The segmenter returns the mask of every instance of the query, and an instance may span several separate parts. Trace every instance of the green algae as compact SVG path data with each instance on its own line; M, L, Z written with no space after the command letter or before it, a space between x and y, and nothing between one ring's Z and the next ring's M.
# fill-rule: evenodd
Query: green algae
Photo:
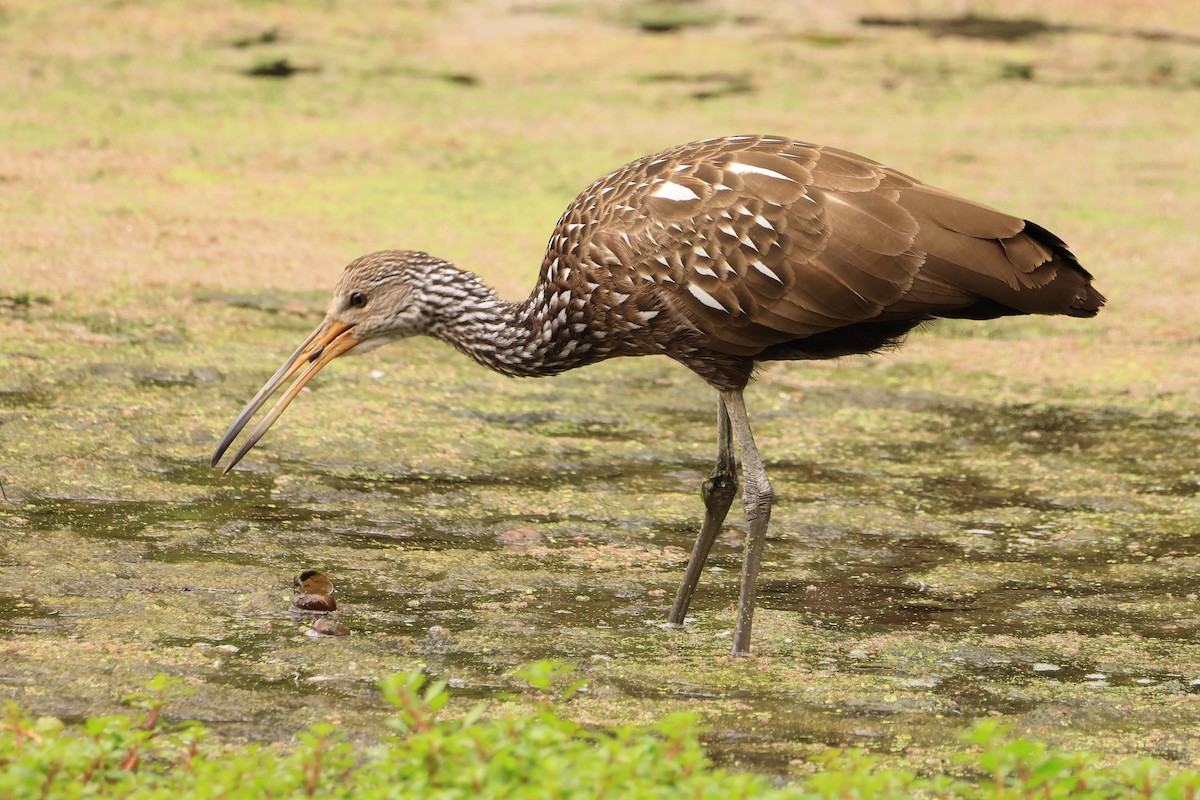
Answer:
M786 34L794 8L772 8L763 22L648 39L583 12L568 25L460 2L343 13L322 4L214 6L124 4L85 14L63 2L14 9L5 22L6 131L0 199L10 229L0 260L16 282L0 301L0 693L37 712L73 719L114 709L121 694L166 671L198 690L173 713L208 720L221 736L283 743L310 721L332 718L366 742L385 731L375 680L418 664L452 683L460 710L484 697L497 715L530 702L512 669L538 657L574 661L589 682L569 710L585 722L642 722L685 707L704 716L710 749L723 762L787 772L827 745L861 744L914 767L949 762L973 720L996 715L1023 733L1112 756L1141 751L1196 765L1200 622L1194 276L1196 188L1187 169L1193 154L1195 48L1127 42L1119 55L1089 39L1030 51L893 34L854 37L835 49ZM741 560L741 530L732 522L719 538L685 627L662 625L700 518L699 488L715 454L712 393L665 358L603 364L549 381L519 382L489 374L436 342L410 342L331 366L232 475L223 476L206 462L229 419L318 319L340 262L379 246L417 246L461 260L514 296L529 287L549 226L576 190L628 158L686 139L729 132L730 123L845 145L1062 229L1113 301L1096 322L1039 318L931 324L898 355L768 369L746 398L778 497L761 581L753 660L727 656ZM310 567L331 575L350 638L311 639L308 618L289 612L292 577ZM259 57L324 67L269 86L239 74ZM695 85L640 75L734 75L747 90L695 101ZM1181 67L1161 84L1145 79L1147 47L1165 47ZM237 32L282 28L283 36L250 53L228 45ZM1000 64L1030 62L1036 81L998 81ZM479 76L472 87L427 77L445 73Z
M798 400L769 376L750 392L778 499L760 590L754 660L727 656L742 551L736 525L719 538L687 626L673 630L662 623L691 543L713 447L707 402L696 406L694 381L668 362L612 364L544 383L508 382L452 357L435 343L412 342L374 359L339 363L235 473L223 477L204 461L218 431L262 375L250 365L308 329L308 321L235 298L167 297L183 323L147 314L91 330L124 346L82 349L69 343L79 318L45 309L39 319L59 337L10 339L6 346L38 367L9 374L3 409L6 485L0 563L0 644L8 696L70 718L108 707L124 688L166 669L200 690L176 712L205 719L227 737L273 740L316 718L350 719L361 736L383 731L372 682L383 674L416 665L452 680L462 698L520 704L510 672L525 661L552 656L579 664L590 685L573 703L573 713L598 723L646 719L684 706L702 712L711 730L706 741L720 761L785 772L820 744L858 744L916 763L948 759L957 733L982 716L1003 716L1027 733L1116 755L1153 730L1149 751L1192 764L1200 750L1180 724L1200 704L1200 606L1195 595L1200 543L1192 528L1197 503L1190 463L1149 456L1195 438L1195 420L1179 412L1145 414L1133 405L1081 404L1044 391L1035 402L991 404L950 392L936 373L897 383L887 374L902 365L855 371L817 365ZM321 642L304 635L310 620L288 611L291 577L313 566L332 576L348 639ZM226 347L218 363L191 342L211 337ZM169 326L181 335L146 344Z

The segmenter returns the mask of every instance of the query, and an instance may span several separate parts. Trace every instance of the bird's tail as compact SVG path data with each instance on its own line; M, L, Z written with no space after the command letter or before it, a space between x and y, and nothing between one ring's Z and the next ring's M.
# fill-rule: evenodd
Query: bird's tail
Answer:
M1051 232L1031 221L1025 219L1025 225L1022 232L1049 249L1057 260L1065 264L1075 276L1060 276L1059 280L1074 278L1078 286L1069 304L1061 313L1077 317L1094 317L1106 302L1106 297L1092 286L1092 275L1085 269L1063 241Z

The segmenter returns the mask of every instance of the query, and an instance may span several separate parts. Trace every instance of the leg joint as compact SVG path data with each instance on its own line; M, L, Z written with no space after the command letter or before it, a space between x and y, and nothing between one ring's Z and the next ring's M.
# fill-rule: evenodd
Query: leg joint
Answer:
M743 491L743 504L748 515L757 513L768 514L773 503L774 492L770 483L764 479L758 482L747 481Z
M752 498L759 499L769 502L773 499L774 493L772 485L765 475L757 480L747 478L744 489L744 496L748 499Z

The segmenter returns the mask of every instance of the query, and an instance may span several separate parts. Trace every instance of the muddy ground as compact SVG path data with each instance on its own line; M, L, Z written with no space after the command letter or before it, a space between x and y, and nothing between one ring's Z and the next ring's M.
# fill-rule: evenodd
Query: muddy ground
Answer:
M570 713L593 723L643 722L680 708L702 713L716 759L785 774L826 745L863 745L915 766L949 763L973 721L998 715L1022 733L1113 757L1134 752L1200 765L1200 560L1198 438L1197 122L1200 118L1200 16L1190 3L1019 4L955 27L962 3L773 4L235 3L0 4L0 219L0 697L71 720L118 709L121 695L159 671L179 676L198 691L172 709L228 738L286 742L308 722L331 718L365 740L384 730L377 677L421 664L456 688L460 711L483 698L504 714L524 706L513 668L544 656L576 663L589 683ZM777 495L751 660L727 656L741 552L740 527L727 526L683 630L662 625L700 516L699 485L712 467L714 398L696 378L668 360L617 361L540 382L501 379L431 341L406 343L333 365L232 475L210 470L207 458L233 415L318 319L341 265L368 249L417 246L458 260L516 298L531 286L549 228L578 188L631 157L692 138L752 130L844 146L1040 222L1068 240L1111 301L1097 320L1028 319L934 324L893 355L769 369L747 398ZM293 576L313 567L331 576L349 637L314 639L290 605Z

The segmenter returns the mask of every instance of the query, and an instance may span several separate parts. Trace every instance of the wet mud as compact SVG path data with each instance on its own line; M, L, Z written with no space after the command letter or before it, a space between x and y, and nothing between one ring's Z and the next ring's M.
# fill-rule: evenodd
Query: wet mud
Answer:
M638 722L684 707L704 715L712 754L722 763L787 772L822 746L861 745L914 765L950 760L958 734L982 716L1004 716L1019 731L1112 755L1143 751L1193 764L1200 757L1200 742L1181 721L1200 711L1200 537L1194 529L1198 477L1182 452L1196 452L1196 421L1184 413L1096 403L1044 390L1030 403L988 399L989 389L954 392L947 378L902 360L859 369L807 367L765 377L749 394L777 500L761 583L753 660L727 656L741 557L741 527L732 521L719 539L684 628L663 624L700 517L699 486L712 466L711 407L700 385L670 364L646 360L536 384L504 381L453 360L433 343L412 343L394 361L353 363L325 378L237 471L226 477L206 465L213 439L260 376L248 365L226 374L182 339L169 350L58 354L47 345L0 387L7 501L0 506L0 689L34 710L73 719L115 708L121 694L160 670L181 676L197 689L174 713L207 721L229 738L284 741L307 722L331 717L365 740L384 731L375 680L417 664L452 683L460 711L483 699L502 709L524 703L512 670L533 659L558 658L577 664L590 685L572 701L572 714L595 723ZM337 586L335 637L307 634L314 620L291 608L296 574L319 569ZM258 322L263 310L232 305L228 312ZM110 400L90 402L99 385Z

